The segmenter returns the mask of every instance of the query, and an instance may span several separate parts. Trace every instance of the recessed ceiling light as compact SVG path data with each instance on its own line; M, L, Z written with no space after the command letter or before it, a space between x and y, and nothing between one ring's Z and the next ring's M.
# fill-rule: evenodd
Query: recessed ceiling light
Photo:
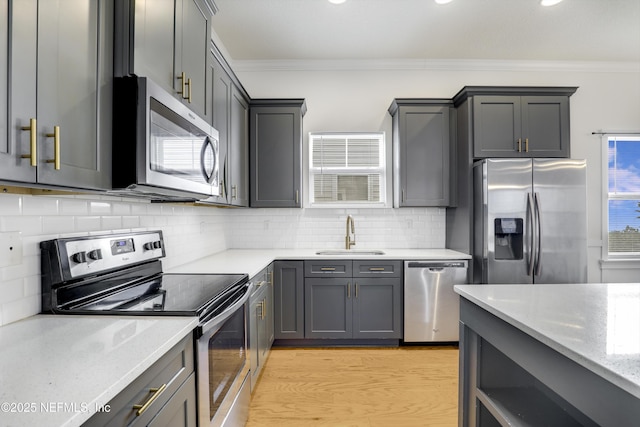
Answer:
M438 4L446 4L451 2L453 0L436 0L434 1Z
M552 6L557 4L561 2L563 0L541 0L541 5L544 6Z
M335 4L340 4L345 3L346 0L328 0L330 3Z

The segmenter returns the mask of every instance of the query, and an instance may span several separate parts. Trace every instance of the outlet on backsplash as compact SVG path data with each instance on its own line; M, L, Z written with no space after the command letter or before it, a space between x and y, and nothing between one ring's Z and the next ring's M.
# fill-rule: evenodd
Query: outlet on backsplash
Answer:
M23 247L22 243L21 232L5 232L0 234L0 267L4 267L18 265L22 263L23 255Z

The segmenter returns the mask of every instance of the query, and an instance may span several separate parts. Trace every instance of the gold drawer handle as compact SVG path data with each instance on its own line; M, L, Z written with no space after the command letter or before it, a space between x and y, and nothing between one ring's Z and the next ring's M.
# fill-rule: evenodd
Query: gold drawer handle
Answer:
M191 78L188 78L187 81L188 91L188 95L186 99L188 100L188 104L192 102L192 82Z
M529 143L528 138L525 138L525 152L529 153Z
M61 170L60 153L60 126L54 126L54 133L47 133L46 136L54 139L54 158L46 160L47 163L54 163L54 170Z
M167 384L163 384L160 388L150 388L148 392L153 393L149 399L145 403L141 405L133 405L133 409L137 410L136 416L141 416L158 397L163 393L167 386Z
M334 271L337 270L333 267L321 267L320 271Z
M30 131L30 154L26 154L21 156L21 158L30 158L30 166L37 166L37 122L35 118L31 118L29 126L20 127L24 131Z
M369 270L372 271L384 271L387 270L383 267L370 267Z

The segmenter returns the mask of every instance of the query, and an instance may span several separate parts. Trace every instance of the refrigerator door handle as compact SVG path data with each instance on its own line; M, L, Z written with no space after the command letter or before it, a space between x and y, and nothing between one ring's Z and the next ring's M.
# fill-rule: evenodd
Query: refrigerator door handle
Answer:
M541 214L541 207L540 196L538 192L536 192L534 198L535 203L535 207L536 227L537 227L536 234L537 239L536 246L535 273L536 276L539 276L541 272L541 260L542 246L541 248L542 240L542 236L541 221L542 223Z
M527 213L528 221L530 226L531 234L530 239L527 239L529 244L529 262L527 267L528 273L527 271L528 276L533 276L534 272L535 261L536 253L536 248L535 244L536 240L536 233L534 219L534 212L533 208L534 204L534 201L532 193L527 193L528 200L527 203Z

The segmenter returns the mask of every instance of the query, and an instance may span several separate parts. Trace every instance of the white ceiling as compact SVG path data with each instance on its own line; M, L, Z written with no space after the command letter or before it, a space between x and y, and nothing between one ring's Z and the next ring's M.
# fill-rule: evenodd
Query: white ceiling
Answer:
M556 6L541 7L538 0L457 0L445 5L438 5L432 0L347 0L343 5L334 5L325 0L214 0L219 10L213 20L214 37L221 41L230 61L354 60L488 60L640 62L640 0L565 0Z

